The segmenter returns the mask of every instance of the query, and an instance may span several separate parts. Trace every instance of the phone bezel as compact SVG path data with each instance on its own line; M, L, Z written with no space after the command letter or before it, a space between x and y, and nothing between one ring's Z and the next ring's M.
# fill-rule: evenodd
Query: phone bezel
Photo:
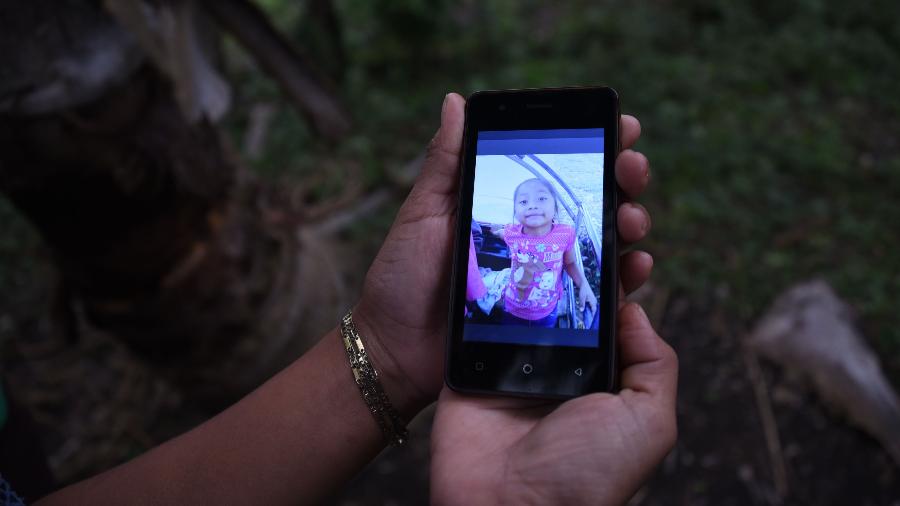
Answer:
M618 257L616 215L618 192L614 168L619 149L619 103L617 93L609 87L564 88L484 91L473 93L467 100L465 127L461 162L459 200L455 238L445 373L445 382L452 389L468 393L500 393L506 395L563 399L600 391L613 391L617 388L616 347L615 338L618 286ZM463 331L468 251L478 131L486 130L570 129L575 128L604 128L604 153L614 156L604 156L604 202L602 230L601 283L598 303L600 307L601 323L597 335L599 347L537 346L466 341L462 337ZM529 375L520 370L525 363L532 366ZM476 370L476 362L482 362L483 368ZM574 374L577 368L581 369L581 376Z

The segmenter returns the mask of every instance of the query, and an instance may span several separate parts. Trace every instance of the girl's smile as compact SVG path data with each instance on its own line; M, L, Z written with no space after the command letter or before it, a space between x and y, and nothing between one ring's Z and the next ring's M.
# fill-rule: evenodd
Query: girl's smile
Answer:
M515 195L515 219L523 225L524 231L533 235L543 235L549 231L556 213L556 201L552 193L542 182L536 180L527 181L521 185Z

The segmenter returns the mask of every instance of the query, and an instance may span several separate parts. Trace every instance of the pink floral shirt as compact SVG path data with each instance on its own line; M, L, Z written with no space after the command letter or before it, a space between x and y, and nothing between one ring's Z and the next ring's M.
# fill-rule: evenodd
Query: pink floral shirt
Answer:
M554 224L549 232L543 236L530 236L523 233L521 224L505 226L503 237L510 251L511 263L510 282L505 291L505 310L514 316L528 320L538 320L547 316L555 309L562 292L561 272L564 265L564 254L573 247L576 235L575 230L572 226L564 224Z

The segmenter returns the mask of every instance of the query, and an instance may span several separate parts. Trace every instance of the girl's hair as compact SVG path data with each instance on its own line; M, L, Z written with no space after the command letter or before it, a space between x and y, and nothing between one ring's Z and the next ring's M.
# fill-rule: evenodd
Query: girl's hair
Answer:
M536 182L544 186L551 194L554 200L555 213L552 222L556 223L559 212L559 196L554 187L547 181L541 178L533 178L522 181L515 189L513 195L514 211L513 218L515 221L515 208L517 196L520 188L527 183Z

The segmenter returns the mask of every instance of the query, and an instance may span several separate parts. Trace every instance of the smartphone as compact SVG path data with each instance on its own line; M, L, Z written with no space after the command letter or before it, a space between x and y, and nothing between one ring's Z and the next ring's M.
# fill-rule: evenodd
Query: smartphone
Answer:
M600 391L613 391L617 384L615 332L618 288L616 211L618 193L613 164L620 149L618 94L609 87L483 91L472 94L467 101L451 292L445 374L447 386L461 392L564 399Z

